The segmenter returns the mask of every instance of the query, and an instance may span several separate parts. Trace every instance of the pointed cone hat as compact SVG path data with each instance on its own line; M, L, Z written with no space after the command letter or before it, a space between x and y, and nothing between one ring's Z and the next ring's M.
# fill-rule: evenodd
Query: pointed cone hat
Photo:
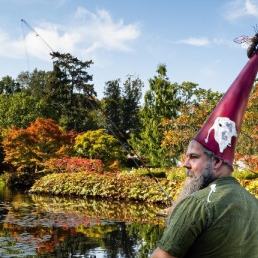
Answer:
M212 152L226 162L233 165L234 156L237 142L237 138L240 132L243 119L248 101L256 76L258 68L258 54L254 54L249 60L235 80L224 95L205 123L197 134L194 139Z

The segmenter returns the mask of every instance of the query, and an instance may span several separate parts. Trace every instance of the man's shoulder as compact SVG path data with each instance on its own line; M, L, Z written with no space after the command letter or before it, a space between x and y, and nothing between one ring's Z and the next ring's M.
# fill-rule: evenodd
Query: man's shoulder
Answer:
M225 202L223 203L231 202L231 203L236 201L238 202L242 200L243 199L247 199L258 206L258 199L256 198L249 192L243 187L240 184L234 177L225 177L223 178L219 178L215 180L209 185L203 189L202 189L194 193L190 196L195 199L198 199L205 203L212 204L210 205L220 202Z
M234 188L239 186L241 187L239 183L232 177L229 177L225 178L219 178L215 180L210 184L204 188L191 194L189 197L195 199L199 200L204 203L211 203L217 201L215 200L220 200L223 195L229 194L234 192Z

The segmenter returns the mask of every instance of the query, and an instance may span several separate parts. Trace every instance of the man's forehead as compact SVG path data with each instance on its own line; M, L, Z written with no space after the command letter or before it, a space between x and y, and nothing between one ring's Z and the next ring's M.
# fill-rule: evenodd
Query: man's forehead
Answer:
M201 154L204 153L203 148L203 146L198 142L194 140L193 140L189 143L188 148L186 154L186 155L195 154L193 153L197 154Z

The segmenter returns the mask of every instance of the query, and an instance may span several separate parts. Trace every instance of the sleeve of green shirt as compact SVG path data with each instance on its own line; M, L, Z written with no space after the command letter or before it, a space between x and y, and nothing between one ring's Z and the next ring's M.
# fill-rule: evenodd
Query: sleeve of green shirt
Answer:
M159 247L168 253L173 256L180 257L184 257L187 252L194 241L202 231L206 227L208 223L208 212L206 208L204 203L200 200L196 199L195 197L189 196L185 200L181 201L173 211L170 220L168 227L165 231L164 234L158 244Z

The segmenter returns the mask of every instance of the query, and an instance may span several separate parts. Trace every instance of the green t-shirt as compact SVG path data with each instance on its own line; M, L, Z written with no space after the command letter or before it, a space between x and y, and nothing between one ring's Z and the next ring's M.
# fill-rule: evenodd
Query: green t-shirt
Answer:
M258 200L240 185L234 177L225 177L216 180L205 188L192 194L178 204L172 213L169 225L160 241L159 240L158 246L173 256L180 257L202 258L203 257L208 258L212 257L214 258L231 257L238 258L242 257L247 258L251 258L258 257Z

